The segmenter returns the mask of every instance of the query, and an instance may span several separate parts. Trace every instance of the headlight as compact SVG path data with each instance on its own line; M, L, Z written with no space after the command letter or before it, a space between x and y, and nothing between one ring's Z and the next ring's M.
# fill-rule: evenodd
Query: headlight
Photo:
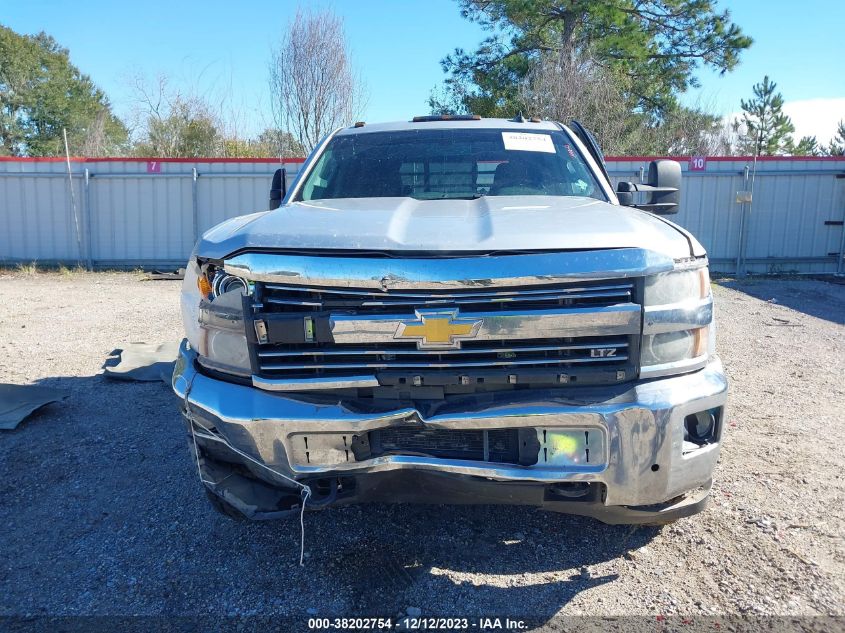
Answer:
M642 366L660 365L698 358L704 355L708 349L709 327L696 328L698 329L667 332L644 336L641 354L641 362Z
M248 283L244 280L201 265L193 258L187 265L182 289L181 302L183 322L189 343L199 356L200 363L217 370L242 375L251 375L251 366L243 322L242 295L248 292Z
M211 285L213 297L217 297L233 290L238 290L241 294L248 292L248 285L245 279L220 271L217 271L213 278Z
M203 353L202 340L203 336L199 321L199 306L203 297L198 285L201 274L200 267L193 257L187 264L184 277L181 294L181 311L186 337L191 347L199 353Z
M207 336L207 356L199 361L214 369L248 376L251 372L251 366L245 334L222 330L209 329Z
M709 296L710 292L709 274L707 266L691 270L687 270L658 274L646 278L645 293L644 297L646 306L662 305L680 303L692 299L703 299Z
M644 319L640 361L642 377L651 377L670 375L696 369L702 366L713 351L712 297L707 266L694 269L674 271L651 276L646 279L644 298Z

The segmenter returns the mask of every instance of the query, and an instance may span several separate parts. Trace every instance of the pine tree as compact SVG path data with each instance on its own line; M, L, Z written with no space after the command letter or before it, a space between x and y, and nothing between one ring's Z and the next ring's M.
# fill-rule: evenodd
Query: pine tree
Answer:
M782 112L784 101L781 93L776 92L777 84L765 76L762 83L756 84L753 88L754 98L741 101L741 107L744 113L741 119L734 122L734 129L739 135L737 153L751 155L770 155L788 154L793 147L792 135L794 127L789 117Z
M826 154L833 156L845 156L845 120L841 120L838 124L836 137L830 141L826 150Z
M440 62L447 75L444 94L432 94L431 106L433 111L469 112L483 116L512 116L525 105L520 98L520 88L543 55L561 61L563 75L569 75L578 59L590 57L607 73L624 76L627 84L625 92L638 112L658 117L676 105L677 94L698 85L697 73L702 68L710 68L724 73L733 69L739 62L740 55L753 42L732 19L729 10L719 10L716 0L494 0L459 0L461 15L490 33L473 52L458 48Z
M796 156L818 156L822 155L823 149L818 143L816 136L804 136L799 141L791 150L789 153Z

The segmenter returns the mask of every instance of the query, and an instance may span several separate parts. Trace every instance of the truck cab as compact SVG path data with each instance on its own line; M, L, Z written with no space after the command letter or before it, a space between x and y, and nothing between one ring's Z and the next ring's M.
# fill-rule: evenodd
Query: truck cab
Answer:
M230 219L204 234L188 262L181 300L186 335L172 380L202 483L216 508L232 516L266 520L333 505L368 502L469 503L524 505L590 516L609 523L665 523L704 509L719 451L728 383L715 350L712 296L705 250L690 234L662 216L678 211L681 167L669 160L651 163L646 183L621 182L615 191L597 145L584 127L537 120L434 116L387 124L359 124L332 132L312 152L289 187L278 173L274 187L277 208Z

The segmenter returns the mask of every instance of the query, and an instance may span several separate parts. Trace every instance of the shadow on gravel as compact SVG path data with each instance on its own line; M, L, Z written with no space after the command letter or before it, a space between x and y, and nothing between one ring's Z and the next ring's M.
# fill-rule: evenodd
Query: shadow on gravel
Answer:
M739 291L761 300L786 307L822 319L845 325L845 283L835 281L831 282L813 279L752 277L744 279L725 279L716 281L719 285Z
M324 574L327 582L349 588L352 603L363 613L404 613L408 606L420 608L425 615L460 615L473 616L506 615L550 619L580 592L618 579L618 574L596 575L589 568L621 556L650 542L659 531L655 528L605 525L590 519L509 506L376 506L356 507L353 517L343 515L347 510L328 510L316 520L332 522L339 532L350 530L349 520L355 521L356 532L364 528L361 541L311 557L307 564L316 573Z
M337 508L305 514L307 564L298 566L300 538L299 518L271 523L234 522L214 512L205 498L186 444L185 431L170 389L162 383L128 383L93 376L47 378L38 384L67 390L69 399L36 412L15 430L0 436L0 460L5 474L0 485L0 524L4 525L4 547L0 549L0 614L40 613L54 615L143 613L153 615L286 615L304 619L313 614L394 616L412 606L427 614L476 616L511 615L546 620L583 591L617 579L613 563L602 573L591 569L646 544L658 533L656 529L604 525L593 520L516 507L372 505Z

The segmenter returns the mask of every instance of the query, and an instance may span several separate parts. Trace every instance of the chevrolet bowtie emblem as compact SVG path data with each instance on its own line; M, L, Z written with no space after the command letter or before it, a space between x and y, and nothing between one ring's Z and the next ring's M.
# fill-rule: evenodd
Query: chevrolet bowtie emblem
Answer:
M460 318L458 309L450 310L416 310L417 321L401 322L393 338L416 340L418 349L458 349L461 345L461 340L474 338L478 333L483 323L482 319Z

